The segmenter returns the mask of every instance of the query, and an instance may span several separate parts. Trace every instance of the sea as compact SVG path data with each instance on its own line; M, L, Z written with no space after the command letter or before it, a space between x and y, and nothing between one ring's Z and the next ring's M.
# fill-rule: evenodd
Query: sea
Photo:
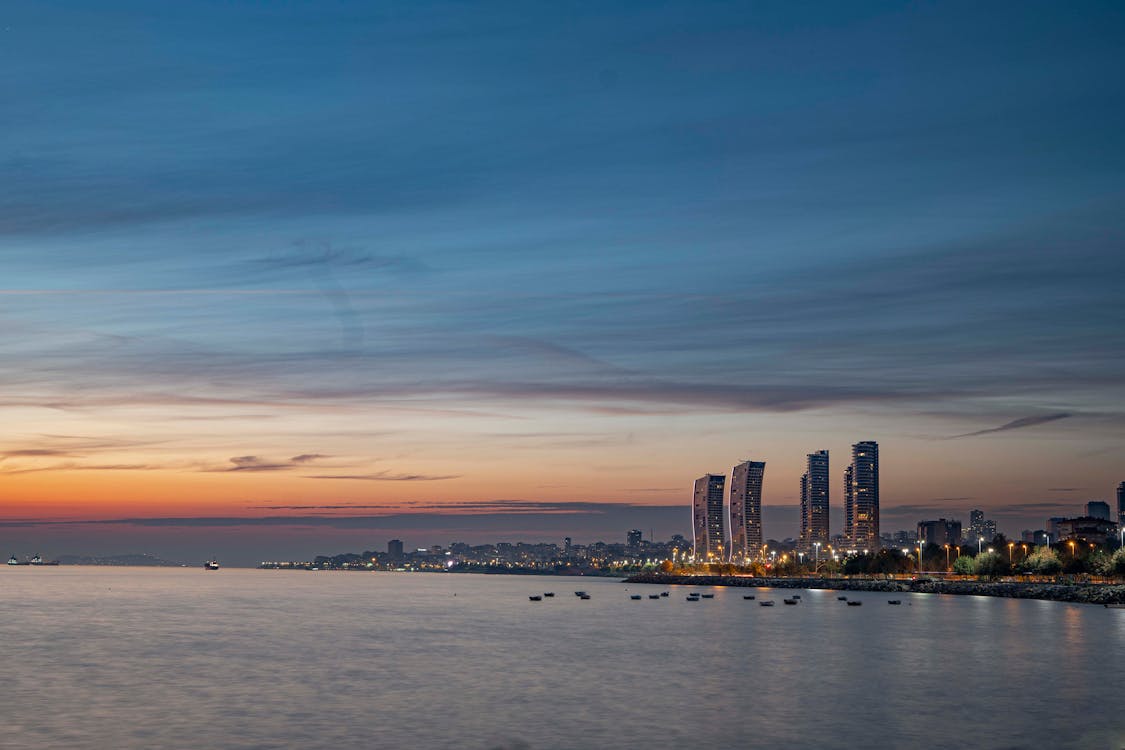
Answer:
M1125 748L1125 610L1064 603L959 596L638 585L600 578L413 573L76 567L0 568L0 747L33 749L452 748ZM686 601L696 589L715 598ZM792 593L801 596L795 607L781 604ZM842 594L864 606L846 606Z

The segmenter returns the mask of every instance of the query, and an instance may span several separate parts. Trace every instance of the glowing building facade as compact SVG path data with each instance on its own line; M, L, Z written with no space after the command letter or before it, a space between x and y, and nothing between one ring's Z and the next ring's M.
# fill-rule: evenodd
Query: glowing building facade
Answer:
M761 551L763 538L761 516L762 489L764 476L765 462L751 461L747 460L737 465L732 470L729 500L731 542L730 547L730 557L732 561L737 562L757 556Z
M693 503L693 520L694 552L696 561L722 560L725 536L723 511L725 484L725 475L706 474L695 481Z

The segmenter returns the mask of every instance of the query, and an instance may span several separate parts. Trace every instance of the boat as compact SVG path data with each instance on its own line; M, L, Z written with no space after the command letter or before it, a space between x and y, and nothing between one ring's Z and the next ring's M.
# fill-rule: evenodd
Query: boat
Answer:
M586 591L574 591L575 595L580 598L588 594Z
M791 598L785 598L787 599L783 599L783 603L787 605L795 605L799 602L795 599Z
M838 596L837 599L839 601L846 601L849 599L845 596Z
M743 595L743 599L746 600L755 600L756 596L754 595Z
M542 601L543 596L537 595L530 595L529 598L530 601Z
M863 602L859 601L851 600L847 600L846 603L849 606L861 606Z
M770 600L761 600L763 601L759 601L760 606L769 607L775 606L774 605L774 601Z
M204 563L203 568L210 571L217 571L220 567L219 563L215 560L209 560Z
M59 565L58 561L45 561L38 553L30 560L29 564L35 566L57 566Z
M901 605L901 600L893 599L895 600L888 600L888 604L891 605Z
M691 601L693 602L700 601L700 597L691 595L685 597L686 601Z
M554 592L544 592L543 596L545 597L552 598L555 596Z
M17 557L13 553L7 562L7 564L12 566L21 565L21 564Z
M794 594L790 597L793 599L801 599L801 595L797 594Z
M662 592L658 595L661 597L669 597L669 592L665 591L666 592Z
M630 595L630 599L633 600L641 600L642 596L638 594L636 595Z
M583 600L588 600L592 597L588 594L584 593L579 598Z
M661 594L651 594L647 597L651 600L657 600L661 598Z
M712 594L701 594L702 598L712 599L716 595Z

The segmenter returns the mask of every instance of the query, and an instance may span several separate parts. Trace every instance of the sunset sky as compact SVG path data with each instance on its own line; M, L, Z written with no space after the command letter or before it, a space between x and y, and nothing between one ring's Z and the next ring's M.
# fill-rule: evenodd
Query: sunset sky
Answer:
M189 562L214 554L234 562L378 548L398 536L410 547L503 539L621 541L629 528L688 534L691 481L749 458L765 461L766 537L797 536L798 481L806 452L830 449L836 509L850 443L871 438L881 443L884 532L982 507L1011 535L1110 496L1125 474L1125 7L1119 2L586 2L11 2L0 17L0 426L0 552L63 554L146 552Z

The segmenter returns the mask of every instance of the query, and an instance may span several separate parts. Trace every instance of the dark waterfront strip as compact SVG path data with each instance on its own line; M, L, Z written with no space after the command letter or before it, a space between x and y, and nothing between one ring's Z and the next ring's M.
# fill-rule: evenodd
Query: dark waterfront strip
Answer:
M991 582L963 580L914 580L835 578L780 578L704 575L681 575L661 573L639 573L624 579L624 583L648 583L664 585L755 587L798 589L827 589L853 591L931 593L941 594L986 596L1097 604L1110 604L1125 603L1125 585L1113 584L1079 583Z

